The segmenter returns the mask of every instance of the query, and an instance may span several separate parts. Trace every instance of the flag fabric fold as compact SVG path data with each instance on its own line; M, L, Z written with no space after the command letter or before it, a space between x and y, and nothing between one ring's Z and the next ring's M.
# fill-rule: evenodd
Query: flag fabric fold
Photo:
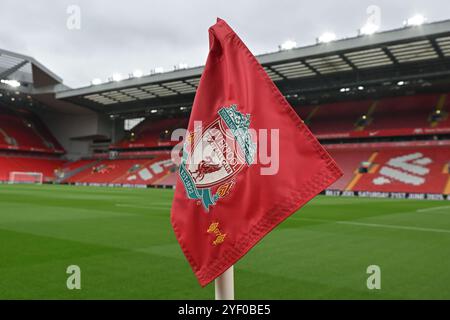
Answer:
M200 284L205 286L233 265L275 227L341 176L342 172L289 104L269 77L264 69L232 29L222 20L218 19L217 23L209 29L209 55L196 94L185 139L182 158L171 211L171 221L177 239ZM264 148L269 151L263 155ZM196 125L201 122L200 130Z

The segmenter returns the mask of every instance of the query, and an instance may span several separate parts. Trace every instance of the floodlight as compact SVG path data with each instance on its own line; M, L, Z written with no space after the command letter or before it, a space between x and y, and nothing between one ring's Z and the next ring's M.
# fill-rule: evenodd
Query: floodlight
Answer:
M183 69L187 69L188 67L187 63L180 63L174 67L176 68L174 69L178 70Z
M91 83L93 85L100 85L102 82L102 80L98 78L96 78L92 80Z
M122 75L119 73L114 73L112 77L113 81L114 81L118 82L122 80Z
M373 23L368 22L368 23L363 26L360 30L360 33L364 35L369 35L373 34L379 30L379 26Z
M407 26L419 26L423 24L426 20L424 16L420 14L417 14L411 17L407 20L406 20L404 24Z
M18 87L22 84L20 82L16 80L2 79L1 78L0 82L4 84L8 85L14 88Z
M318 39L318 42L321 43L328 43L332 41L336 40L336 35L334 33L330 32L325 32L325 33L321 35Z
M134 70L132 74L134 76L132 77L139 78L143 76L143 74L142 70L136 69L138 70Z
M288 40L286 41L279 46L280 50L290 50L296 47L297 47L297 43L295 41L291 40Z

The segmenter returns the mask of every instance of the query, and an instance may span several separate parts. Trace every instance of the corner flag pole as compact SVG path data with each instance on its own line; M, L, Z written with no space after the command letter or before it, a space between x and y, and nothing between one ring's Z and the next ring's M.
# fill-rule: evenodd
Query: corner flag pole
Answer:
M220 276L215 279L215 300L234 300L234 270L232 265L228 270L227 270Z

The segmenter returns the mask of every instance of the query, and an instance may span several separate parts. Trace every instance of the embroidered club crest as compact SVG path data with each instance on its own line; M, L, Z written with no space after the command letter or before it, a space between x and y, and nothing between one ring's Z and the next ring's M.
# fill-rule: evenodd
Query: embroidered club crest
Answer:
M207 212L210 206L216 204L219 199L229 194L235 183L234 177L245 167L253 163L257 145L253 141L249 131L250 121L250 115L240 113L235 104L228 107L223 107L218 112L218 117L203 130L198 130L194 127L194 132L188 133L185 140L179 174L185 188L188 198L200 201Z

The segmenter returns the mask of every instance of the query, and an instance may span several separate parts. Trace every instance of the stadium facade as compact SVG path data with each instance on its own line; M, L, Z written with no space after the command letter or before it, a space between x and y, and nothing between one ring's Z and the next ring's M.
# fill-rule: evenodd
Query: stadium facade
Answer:
M450 193L450 96L450 21L442 21L292 49L256 56L266 71L287 99L344 170L344 177L334 184L329 194L363 195L445 199ZM33 58L0 49L0 163L0 182L35 182L139 186L173 186L176 180L176 167L170 159L170 149L177 143L170 139L173 129L186 128L190 110L203 68L176 68L172 71L136 77L73 89L64 85L61 79ZM128 119L142 119L134 128L124 128Z

